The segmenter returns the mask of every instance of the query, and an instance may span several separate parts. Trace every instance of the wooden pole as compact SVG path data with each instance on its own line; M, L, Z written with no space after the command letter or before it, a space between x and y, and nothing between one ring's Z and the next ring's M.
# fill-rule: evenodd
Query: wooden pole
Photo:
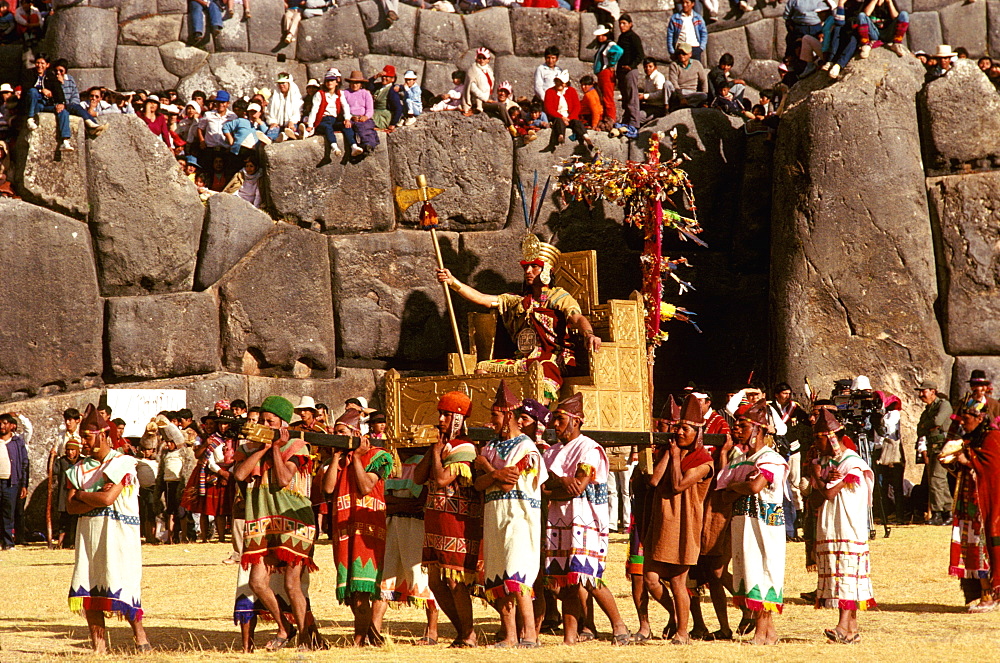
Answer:
M54 545L53 536L53 526L52 517L53 505L54 483L54 464L56 459L57 449L55 445L50 452L47 464L47 486L46 509L46 537L47 547L51 549Z
M445 283L441 283L449 316L460 364L463 374L469 374L465 362L465 357L453 304L450 293L450 287ZM436 229L432 228L430 231L439 270L445 268L437 236Z

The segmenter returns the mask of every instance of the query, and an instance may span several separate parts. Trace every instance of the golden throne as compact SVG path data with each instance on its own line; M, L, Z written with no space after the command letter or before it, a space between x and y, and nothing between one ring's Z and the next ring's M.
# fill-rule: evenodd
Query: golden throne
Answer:
M629 300L611 300L601 305L598 295L596 251L562 253L553 275L555 285L566 289L579 303L602 342L601 350L591 355L578 345L576 370L566 373L560 397L583 394L587 429L607 431L644 432L649 430L650 397L641 295L634 291ZM425 427L437 424L436 404L443 393L454 390L464 391L472 397L473 405L469 420L471 426L488 425L491 406L501 379L505 379L516 397L542 399L541 367L536 364L525 372L478 374L471 373L478 361L507 356L512 345L495 312L469 313L469 353L464 356L468 371L463 373L457 352L448 355L448 375L403 378L394 368L386 374L386 412L391 436L422 438L432 434Z

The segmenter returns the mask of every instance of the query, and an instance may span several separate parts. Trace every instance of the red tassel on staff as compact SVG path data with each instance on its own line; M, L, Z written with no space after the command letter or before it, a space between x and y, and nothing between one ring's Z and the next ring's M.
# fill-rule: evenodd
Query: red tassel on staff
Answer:
M420 227L423 229L430 229L438 227L440 219L436 211L433 207L430 202L424 202L421 208L419 216Z

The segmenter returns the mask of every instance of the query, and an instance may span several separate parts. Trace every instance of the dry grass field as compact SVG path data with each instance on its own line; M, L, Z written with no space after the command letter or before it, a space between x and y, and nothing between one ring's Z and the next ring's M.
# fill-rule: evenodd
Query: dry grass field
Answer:
M609 626L601 613L598 625L605 639L574 647L562 647L560 636L544 636L541 650L508 652L483 648L461 651L411 645L413 638L422 635L423 612L409 607L387 613L388 644L382 649L352 650L343 646L350 629L349 610L336 604L333 593L332 552L325 540L316 550L321 572L312 575L312 607L325 637L339 646L324 652L240 653L238 632L231 619L236 569L219 563L230 547L218 544L193 544L182 546L144 546L143 600L148 634L156 650L150 655L135 655L128 624L111 622L112 659L152 661L365 661L421 663L452 661L484 661L499 663L514 657L521 661L556 661L629 662L658 658L681 661L805 660L940 661L1000 661L1000 612L978 615L966 614L956 579L946 577L948 530L942 527L911 526L895 528L890 538L873 541L873 569L879 610L861 614L863 643L843 652L844 646L827 644L821 630L835 625L835 611L817 610L798 599L799 593L815 588L815 578L804 571L802 544L789 544L785 612L776 620L782 642L774 648L759 648L739 643L696 643L689 647L675 647L659 639L641 647L613 648L607 640ZM41 546L30 546L0 555L0 662L65 660L88 655L84 619L67 611L66 595L73 563L73 551L50 551ZM638 626L621 570L626 550L625 536L614 536L609 579L630 628ZM481 604L475 609L482 642L490 638L498 626L494 612ZM665 611L653 607L654 634L665 625ZM453 632L442 616L442 643L450 642ZM263 623L257 635L258 644L265 643L270 629ZM710 604L703 605L710 628L716 628ZM737 624L738 611L730 610L730 619Z

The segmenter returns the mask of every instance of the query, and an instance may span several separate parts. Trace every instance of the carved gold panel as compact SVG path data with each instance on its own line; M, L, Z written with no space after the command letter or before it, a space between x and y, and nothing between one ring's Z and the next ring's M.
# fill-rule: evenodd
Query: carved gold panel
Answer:
M554 284L567 290L579 303L584 315L588 315L593 308L600 304L598 292L596 250L583 251L564 253L560 255L559 263L554 273Z

